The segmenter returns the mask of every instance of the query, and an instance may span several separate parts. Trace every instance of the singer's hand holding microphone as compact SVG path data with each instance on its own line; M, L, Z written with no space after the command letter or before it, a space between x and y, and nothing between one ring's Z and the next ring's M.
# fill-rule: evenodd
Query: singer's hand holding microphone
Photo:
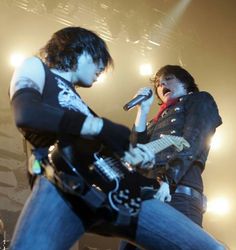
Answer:
M138 105L138 107L142 109L142 111L144 111L149 112L149 111L154 99L153 94L151 88L147 87L143 87L145 88L140 88L134 98L124 105L123 109L126 111L127 111L133 108Z

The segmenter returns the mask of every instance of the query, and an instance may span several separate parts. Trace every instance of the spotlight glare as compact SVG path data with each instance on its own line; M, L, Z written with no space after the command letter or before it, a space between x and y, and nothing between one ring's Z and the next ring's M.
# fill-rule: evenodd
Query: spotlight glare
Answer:
M15 66L15 68L19 66L25 58L25 56L23 54L19 53L13 53L10 58L10 63L14 68Z
M221 215L226 215L230 210L230 204L228 199L224 197L218 197L208 202L207 208L207 212L210 212L214 214Z
M152 70L152 66L149 64L141 64L139 69L140 75L144 76L148 76L152 75L153 71Z
M217 132L211 139L210 145L211 147L211 149L216 150L220 148L222 141L221 143L221 138Z
M105 80L107 76L105 73L103 73L98 76L100 77L98 77L96 82L99 83L103 83Z

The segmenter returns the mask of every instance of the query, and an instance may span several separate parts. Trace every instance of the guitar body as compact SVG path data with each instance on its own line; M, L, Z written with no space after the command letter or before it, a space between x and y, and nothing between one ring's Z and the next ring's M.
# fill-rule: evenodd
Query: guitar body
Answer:
M89 148L93 151L87 152L76 151L78 145L70 146L62 148L57 147L51 152L50 157L57 171L62 171L70 175L77 176L82 176L83 179L88 186L92 186L97 188L101 191L106 194L108 203L114 210L119 211L122 206L127 208L130 214L133 215L137 214L143 200L152 198L155 193L156 193L159 186L158 182L154 179L147 178L138 172L133 168L123 163L110 152L97 146L93 142L88 143L92 143ZM83 140L83 145L89 142Z
M156 192L159 187L159 184L156 179L147 178L130 166L123 163L119 160L114 157L107 157L103 155L97 153L94 155L95 161L88 167L96 172L96 176L101 176L97 179L96 183L108 196L109 203L115 210L119 210L119 206L123 206L127 208L131 214L136 214L140 208L142 200L151 199Z

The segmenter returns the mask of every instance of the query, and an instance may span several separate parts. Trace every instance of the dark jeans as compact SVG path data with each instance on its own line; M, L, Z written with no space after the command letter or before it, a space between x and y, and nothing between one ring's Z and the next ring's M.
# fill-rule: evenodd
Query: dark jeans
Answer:
M185 215L198 225L202 227L202 219L203 215L202 210L202 203L199 199L193 198L185 194L176 193L171 195L172 199L171 202L168 202L169 206L170 205ZM120 247L119 250L138 250L140 249L131 244L124 241L121 241Z
M181 194L180 193L176 194L172 194L172 198L171 202L169 202L170 205L185 215L198 225L202 227L203 212L202 211L202 201L196 198L193 198L185 194Z

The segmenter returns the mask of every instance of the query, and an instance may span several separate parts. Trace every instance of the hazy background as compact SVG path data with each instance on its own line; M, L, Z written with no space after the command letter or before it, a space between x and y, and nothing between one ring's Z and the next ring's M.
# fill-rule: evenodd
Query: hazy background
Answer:
M135 117L135 109L128 112L123 111L122 107L135 93L141 87L149 85L149 76L141 76L139 72L139 66L144 63L151 63L154 73L160 67L166 64L180 64L192 73L201 90L209 91L214 97L218 105L224 124L218 129L216 135L220 142L217 149L211 150L204 174L205 190L209 202L218 197L223 197L229 201L229 212L223 215L206 212L204 223L205 229L228 245L232 250L236 250L236 240L234 232L236 224L235 205L236 182L235 153L235 120L236 116L235 107L236 46L236 16L235 12L236 2L232 0L143 0L43 0L0 0L0 126L0 217L4 221L9 239L10 239L17 217L29 192L28 186L25 177L25 159L23 151L22 139L13 124L7 94L10 79L14 69L10 64L10 58L13 53L20 52L27 56L37 51L49 38L53 32L69 25L81 26L94 30L107 41L115 62L115 70L109 73L104 81L96 84L93 88L79 90L83 98L98 114L131 127ZM113 245L108 247L102 238L98 249L116 249ZM155 103L150 114L150 119L154 116L159 106Z

